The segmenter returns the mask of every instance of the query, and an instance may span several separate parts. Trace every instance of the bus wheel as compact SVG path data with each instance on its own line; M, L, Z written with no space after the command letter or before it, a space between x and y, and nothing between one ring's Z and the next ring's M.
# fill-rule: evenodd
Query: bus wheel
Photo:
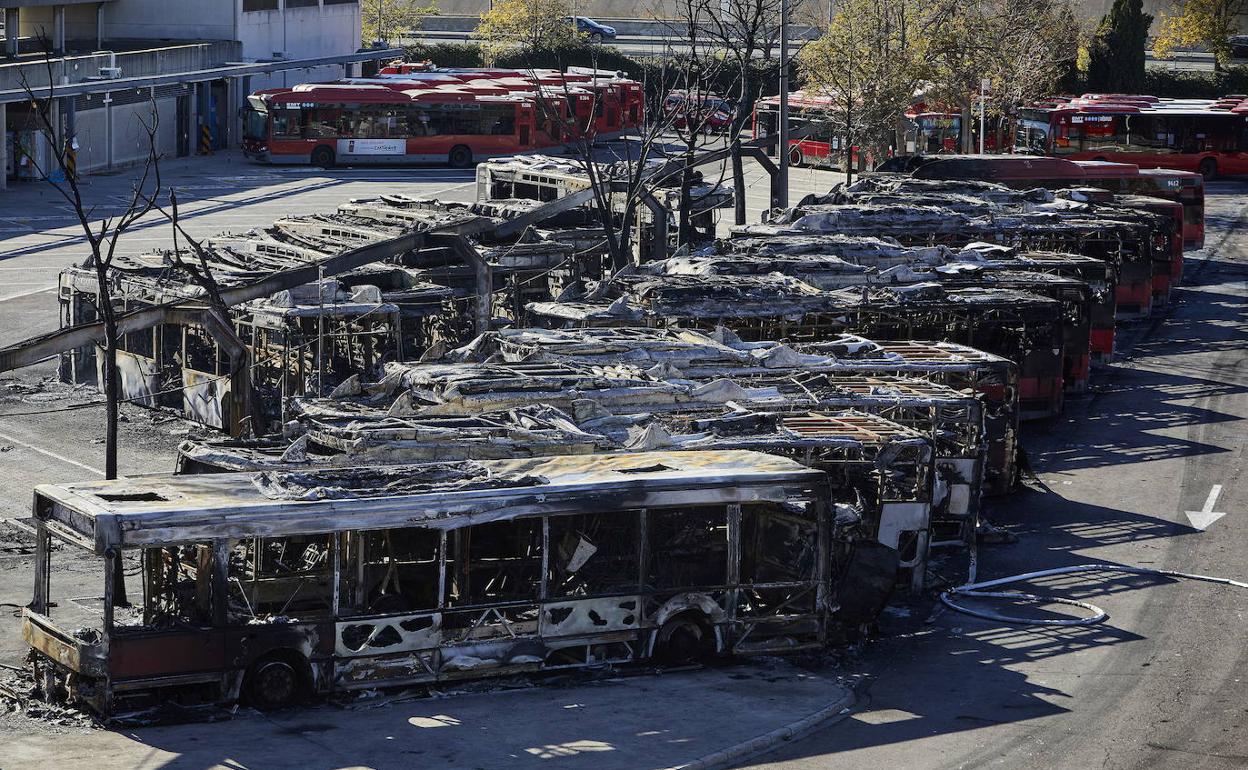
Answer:
M715 649L713 630L695 614L686 612L669 619L658 631L655 646L655 658L664 664L679 665L693 663L711 656Z
M324 146L319 146L313 150L310 160L312 165L327 169L332 168L335 164L335 153L330 147Z
M469 147L462 145L456 145L450 152L448 158L448 162L451 167L458 168L467 168L471 166L473 161L472 151Z
M789 152L789 161L791 166L802 166L804 163L804 155L802 151L799 147L792 147Z
M306 670L302 658L298 653L287 652L271 654L259 660L249 672L246 681L246 690L251 704L261 710L272 710L290 707L300 702L303 698L307 689Z
M1203 176L1205 180L1214 180L1217 176L1217 163L1215 159L1211 157L1207 157L1202 159L1198 167L1198 172Z

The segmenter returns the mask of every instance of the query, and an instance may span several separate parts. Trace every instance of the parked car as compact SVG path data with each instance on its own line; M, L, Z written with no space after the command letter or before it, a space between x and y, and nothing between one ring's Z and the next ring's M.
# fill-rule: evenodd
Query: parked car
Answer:
M1248 58L1248 35L1238 34L1229 37L1228 42L1230 46L1232 57L1239 59Z
M731 127L736 108L731 102L711 93L701 95L699 107L695 107L690 104L691 98L686 90L671 90L664 100L664 111L673 117L673 126L681 130L689 124L691 110L694 114L695 123L701 121L703 130L709 133L726 131Z
M590 18L581 16L567 17L569 23L575 22L576 27L578 32L587 35L591 41L597 43L609 39L614 40L617 36L616 28L602 24Z

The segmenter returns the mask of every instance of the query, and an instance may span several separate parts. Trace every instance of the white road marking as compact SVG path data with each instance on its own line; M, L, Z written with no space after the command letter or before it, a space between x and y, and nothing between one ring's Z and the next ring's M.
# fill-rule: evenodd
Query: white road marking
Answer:
M46 292L55 290L58 288L56 284L49 286L3 297L0 297L0 302L7 301Z
M23 447L57 460L83 469L94 474L102 476L105 475L103 471L50 451L30 444L10 436L4 434L0 434L0 440L6 441Z
M1213 509L1222 490L1222 485L1216 484L1212 487L1203 507L1200 511L1185 510L1186 515L1193 527L1199 530L1206 530L1208 526L1225 516L1227 512L1217 512Z

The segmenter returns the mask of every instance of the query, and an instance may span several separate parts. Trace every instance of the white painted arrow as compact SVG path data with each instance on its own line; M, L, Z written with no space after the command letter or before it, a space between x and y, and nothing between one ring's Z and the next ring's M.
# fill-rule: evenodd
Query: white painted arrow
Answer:
M1227 514L1223 512L1217 512L1213 510L1222 489L1221 485L1214 484L1211 489L1202 509L1198 511L1189 510L1185 512L1187 517L1194 528L1202 531L1219 519Z

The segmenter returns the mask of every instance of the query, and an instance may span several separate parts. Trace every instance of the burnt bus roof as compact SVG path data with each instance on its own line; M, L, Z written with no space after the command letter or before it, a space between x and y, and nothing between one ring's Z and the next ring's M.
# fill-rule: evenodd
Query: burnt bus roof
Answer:
M384 386L372 389L371 394L341 398L294 398L291 405L296 414L312 419L352 419L382 413L394 417L479 413L540 404L565 410L578 422L593 403L605 405L618 414L699 408L718 408L730 401L761 405L771 401L810 407L834 405L847 407L875 402L893 404L911 401L926 403L961 403L970 398L965 392L918 378L873 373L809 371L801 387L793 382L793 370L756 369L753 374L727 369L691 380L676 372L647 373L635 367L613 366L614 377L591 365L572 362L553 364L423 364L387 363ZM783 399L776 390L783 385Z
M985 366L1012 367L1010 360L962 344L924 341L875 342L854 334L842 333L817 343L787 344L769 341L743 342L723 326L711 332L669 327L592 327L572 329L513 328L489 332L453 353L457 360L521 362L562 362L586 364L630 364L645 368L668 363L681 374L692 377L796 369L818 371L898 371L911 367L922 369L935 366L965 370Z
M591 452L683 451L705 449L753 449L771 453L805 449L835 448L848 461L868 460L899 442L916 449L920 458L931 458L931 441L917 430L879 415L853 410L817 410L779 413L726 409L717 404L715 409L653 415L646 413L637 419L595 420L592 434L573 427L577 436L592 438ZM179 451L183 461L181 472L346 467L363 465L401 465L424 461L452 444L457 459L467 460L532 457L529 447L522 441L491 443L469 440L459 443L454 428L432 436L417 432L404 437L395 436L393 421L360 419L342 427L335 435L344 440L335 447L318 446L316 452L308 449L325 440L325 428L315 421L303 423L308 432L294 442L218 440L184 442ZM543 444L546 456L588 453L582 446Z
M336 469L145 477L36 487L36 517L55 534L102 554L109 548L158 546L251 536L269 537L418 526L442 530L533 515L562 515L642 508L781 501L826 489L826 475L789 459L750 451L727 450L710 452L654 452Z

